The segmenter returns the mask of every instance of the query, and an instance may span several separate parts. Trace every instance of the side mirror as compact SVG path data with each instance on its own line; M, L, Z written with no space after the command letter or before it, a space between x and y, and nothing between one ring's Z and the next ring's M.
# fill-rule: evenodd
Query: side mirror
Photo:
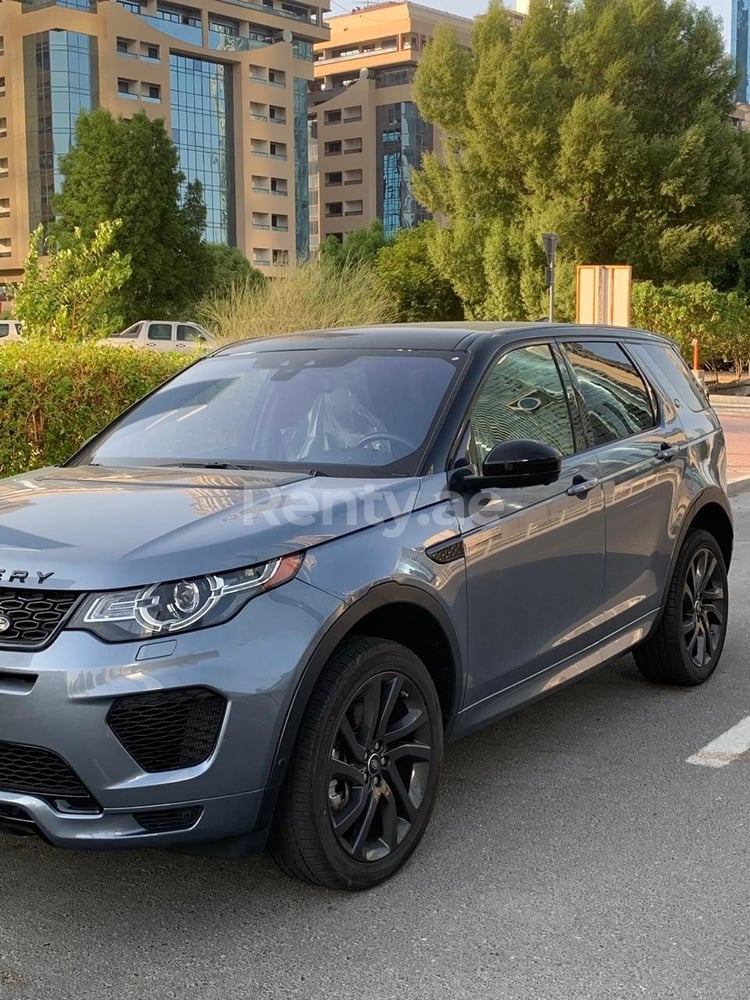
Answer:
M562 467L562 456L555 448L537 441L529 440L513 440L497 444L484 461L481 476L467 475L464 469L456 470L452 483L453 488L460 490L479 490L491 488L518 488L552 484L559 479Z

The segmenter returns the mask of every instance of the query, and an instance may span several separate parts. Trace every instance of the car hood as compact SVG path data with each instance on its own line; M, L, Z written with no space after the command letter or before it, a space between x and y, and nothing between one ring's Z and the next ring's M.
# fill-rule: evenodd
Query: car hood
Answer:
M252 565L280 555L297 552L412 510L420 488L418 479L333 479L299 473L161 469L116 469L82 466L39 470L0 482L0 586L40 586L40 574L44 589L103 590L139 585Z

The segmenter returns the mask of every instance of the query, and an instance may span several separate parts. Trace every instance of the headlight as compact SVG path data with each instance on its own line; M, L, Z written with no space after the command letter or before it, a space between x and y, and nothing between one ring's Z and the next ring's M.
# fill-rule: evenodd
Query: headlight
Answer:
M302 555L287 556L252 567L129 590L90 595L77 611L67 628L88 630L106 641L117 642L174 634L197 628L203 628L225 622L234 615L256 594L277 587L296 576L302 561Z

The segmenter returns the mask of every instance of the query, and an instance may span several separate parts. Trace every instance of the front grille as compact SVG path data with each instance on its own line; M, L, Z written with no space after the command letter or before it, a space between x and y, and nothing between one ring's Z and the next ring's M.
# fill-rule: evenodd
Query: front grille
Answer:
M63 591L21 590L0 589L0 648L40 649L52 640L64 622L78 599L79 594Z
M161 772L191 767L206 761L215 748L227 703L222 696L206 688L195 687L124 696L115 700L106 720L114 734L143 770L150 772Z
M66 812L88 812L99 811L99 806L75 773L56 753L44 748L12 743L0 742L0 790L33 795L45 799L56 808Z
M169 809L146 811L133 814L136 821L144 830L151 833L172 832L190 829L199 819L203 811L201 807L193 806Z

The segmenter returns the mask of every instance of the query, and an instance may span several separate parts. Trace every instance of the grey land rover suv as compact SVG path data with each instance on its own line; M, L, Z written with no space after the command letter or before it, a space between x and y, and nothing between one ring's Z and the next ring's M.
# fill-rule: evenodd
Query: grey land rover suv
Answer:
M0 822L5 832L36 833L54 846L75 848L182 847L233 856L269 848L286 872L331 888L364 889L383 881L409 857L425 831L435 803L443 746L631 650L643 675L661 684L698 685L715 671L725 639L733 529L727 496L724 440L717 418L671 341L630 329L479 323L334 331L234 344L195 363L122 415L65 464L0 481Z

